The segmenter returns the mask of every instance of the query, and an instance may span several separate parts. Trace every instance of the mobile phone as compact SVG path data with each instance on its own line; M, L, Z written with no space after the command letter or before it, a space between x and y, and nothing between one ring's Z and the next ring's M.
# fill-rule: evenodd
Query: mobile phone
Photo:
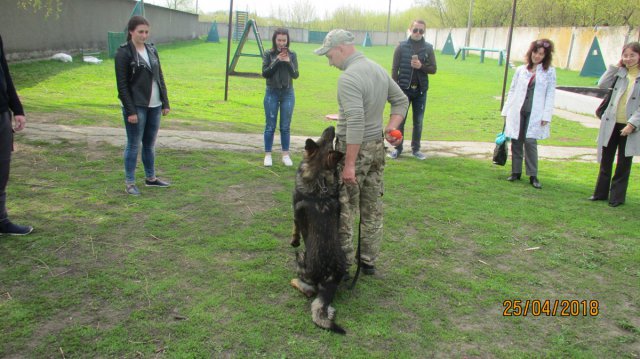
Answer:
M286 53L288 52L288 48L286 47L282 47L284 48L281 48L280 52L283 53L287 54Z
M413 54L415 55L412 55L412 60L417 60L418 59L418 55L417 54Z

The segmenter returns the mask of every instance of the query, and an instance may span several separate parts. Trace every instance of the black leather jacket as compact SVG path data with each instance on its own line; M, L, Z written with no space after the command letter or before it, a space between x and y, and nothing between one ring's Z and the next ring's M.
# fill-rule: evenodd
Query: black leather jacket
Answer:
M266 78L266 83L267 87L280 89L283 88L291 88L293 84L292 80L299 77L297 58L296 52L289 51L289 56L290 60L289 62L277 60L278 52L271 50L265 52L263 57L262 76Z
M10 109L15 115L24 115L24 111L11 78L6 60L3 47L2 37L0 35L0 113L6 112Z
M139 56L132 42L130 41L120 46L115 57L115 67L118 95L125 110L127 117L137 113L136 106L143 107L148 107L150 102L152 87L152 81L157 81L160 92L160 97L163 109L170 109L166 87L157 51L153 44L145 44L151 65L151 67L142 59Z

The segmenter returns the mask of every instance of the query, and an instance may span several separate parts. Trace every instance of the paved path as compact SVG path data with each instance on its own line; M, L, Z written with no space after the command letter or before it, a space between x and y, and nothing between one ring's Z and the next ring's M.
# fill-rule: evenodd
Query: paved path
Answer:
M225 133L206 131L185 131L160 129L157 146L175 149L213 149L235 151L248 151L257 153L262 151L263 134L247 134ZM30 140L39 140L50 142L68 141L73 142L85 142L89 144L105 143L117 146L123 146L125 141L125 132L123 128L82 126L71 126L43 123L29 122L28 126L19 136L26 136ZM423 150L428 157L446 157L491 158L494 146L491 142L424 141ZM587 162L596 162L596 148L545 146L539 146L539 155L540 159L557 160L569 160ZM291 147L294 152L301 152L304 147L305 136L291 136Z
M577 122L585 127L598 129L600 126L600 121L597 117L593 116L587 116L556 108L553 113L553 114L566 120Z

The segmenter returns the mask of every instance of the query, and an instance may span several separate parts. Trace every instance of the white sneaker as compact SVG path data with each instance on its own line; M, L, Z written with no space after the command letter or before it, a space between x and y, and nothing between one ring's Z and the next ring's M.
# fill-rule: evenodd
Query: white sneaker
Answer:
M422 152L418 151L414 151L413 150L412 155L419 160L425 160L426 158L426 157Z
M263 163L265 167L271 167L272 165L272 159L271 155L265 155L264 161Z
M288 167L293 166L293 163L289 155L284 155L282 158L284 165Z

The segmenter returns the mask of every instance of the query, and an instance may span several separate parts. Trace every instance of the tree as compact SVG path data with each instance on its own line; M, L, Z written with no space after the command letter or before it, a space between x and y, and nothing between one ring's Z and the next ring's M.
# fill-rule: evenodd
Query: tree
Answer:
M290 6L290 12L291 26L296 27L302 27L313 20L315 17L315 8L313 4L310 0L298 0Z
M445 8L445 6L442 0L428 0L424 3L424 7L427 8L433 9L437 11L440 22L440 27L446 27L453 22L450 20Z
M635 5L631 2L616 2L612 7L612 14L617 17L622 21L622 24L631 28L635 25L640 25L640 5L636 3Z
M543 27L556 26L627 26L631 28L640 25L640 1L618 0L518 0L516 26L539 26ZM473 26L490 27L507 26L510 20L512 0L476 0L473 11ZM424 8L438 13L444 27L465 27L470 4L469 0L418 0L417 2Z
M261 20L260 23L262 24L293 27L304 27L313 22L316 17L314 4L309 0L296 0L293 4L280 6L280 3L275 10L272 6L270 17L270 19Z
M168 8L176 10L189 11L194 11L195 9L194 0L165 0L166 6Z
M431 9L434 12L438 12L443 27L462 27L467 25L470 1L468 0L418 0L415 2L421 6Z
M635 27L640 26L640 1L634 0L517 0L516 26L554 27L559 26L628 26L631 32ZM327 11L318 18L315 14L315 9L311 0L295 0L289 6L283 1L268 17L258 18L260 25L275 26L287 26L327 31L336 28L370 31L386 31L387 13L370 11L365 8L348 5L344 5ZM415 0L413 8L392 14L390 31L404 31L412 20L418 18L425 20L428 27L437 28L466 27L468 19L470 0ZM510 25L512 0L474 0L472 27L504 27ZM26 1L47 1L45 0L22 0Z
M17 0L17 6L26 10L30 9L35 12L43 10L45 13L45 18L46 18L54 14L58 17L61 11L62 0Z
M492 27L503 26L509 23L511 15L512 0L476 0L474 8L473 24L476 26L485 27Z

